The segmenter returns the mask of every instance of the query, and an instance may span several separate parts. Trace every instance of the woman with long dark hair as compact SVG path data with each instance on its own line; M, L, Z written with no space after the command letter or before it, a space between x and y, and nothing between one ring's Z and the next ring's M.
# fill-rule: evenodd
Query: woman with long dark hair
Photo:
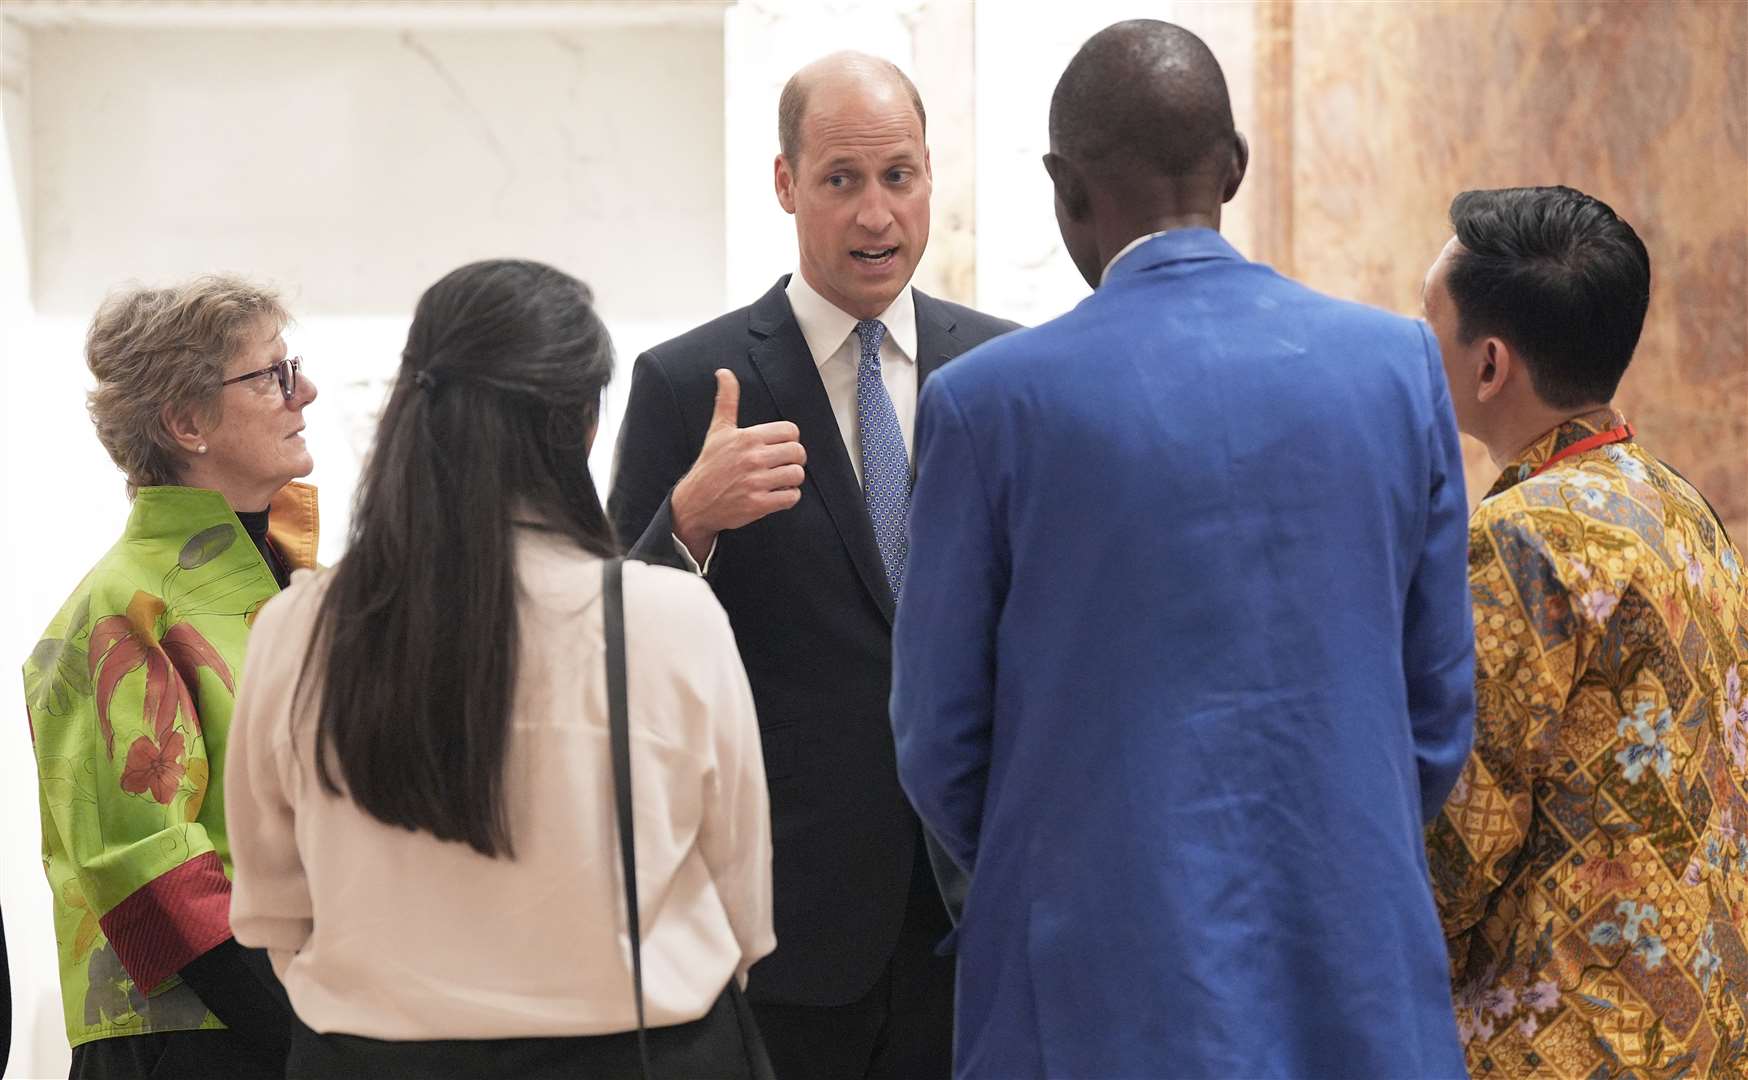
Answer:
M232 731L229 817L237 872L231 919L238 941L268 949L303 1025L293 1038L290 1076L630 1075L638 1072L638 1018L622 889L603 657L603 574L616 545L586 465L613 352L585 285L541 263L502 260L464 265L424 293L358 494L347 554L332 571L298 582L258 616ZM629 563L622 572L643 980L650 1043L675 1076L745 1076L749 1067L736 997L748 967L772 950L768 808L753 702L726 617L703 581L677 571Z

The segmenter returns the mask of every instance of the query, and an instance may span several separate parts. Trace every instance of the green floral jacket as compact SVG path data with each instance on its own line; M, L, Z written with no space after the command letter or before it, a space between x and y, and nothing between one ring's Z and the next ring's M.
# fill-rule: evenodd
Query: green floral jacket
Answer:
M39 771L44 868L52 888L66 1028L73 1047L99 1038L223 1026L175 975L184 965L229 937L230 859L224 816L224 748L249 629L259 608L280 590L221 494L183 486L140 489L123 536L80 583L23 664L26 705ZM273 501L269 540L291 567L315 564L315 489L291 483Z

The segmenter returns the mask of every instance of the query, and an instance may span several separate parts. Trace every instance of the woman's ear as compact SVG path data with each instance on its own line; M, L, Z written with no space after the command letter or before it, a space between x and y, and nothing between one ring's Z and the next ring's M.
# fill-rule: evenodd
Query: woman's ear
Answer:
M187 452L193 454L203 454L207 452L207 438L209 425L198 409L185 407L181 408L165 405L160 414L161 421L174 442Z

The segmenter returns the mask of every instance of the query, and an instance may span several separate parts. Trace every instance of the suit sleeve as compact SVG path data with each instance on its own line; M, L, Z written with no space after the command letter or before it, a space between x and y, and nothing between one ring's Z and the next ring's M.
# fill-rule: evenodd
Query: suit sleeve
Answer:
M1452 406L1436 348L1423 325L1420 329L1432 390L1429 497L1423 547L1411 581L1405 605L1403 657L1424 821L1433 821L1457 780L1472 745L1474 709L1474 639L1467 578L1467 515L1460 446Z
M903 593L894 630L894 669L891 707L900 781L921 818L956 864L973 874L989 769L996 671L996 630L1007 588L1006 537L999 531L964 416L946 381L938 375L927 383L919 401L916 437L918 480L912 497L909 552Z
M653 353L644 353L637 358L620 434L608 504L609 515L630 558L690 570L676 549L670 499L673 487L692 465L697 449L688 437L678 400L660 362Z

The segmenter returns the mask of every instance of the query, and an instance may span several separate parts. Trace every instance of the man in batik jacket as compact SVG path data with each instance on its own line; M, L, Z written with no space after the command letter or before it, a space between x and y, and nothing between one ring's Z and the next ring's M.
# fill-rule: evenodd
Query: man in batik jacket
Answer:
M1649 256L1630 226L1600 202L1568 188L1465 192L1451 206L1454 233L1425 281L1425 311L1439 338L1460 428L1484 442L1503 473L1470 517L1470 575L1478 646L1476 746L1463 776L1428 836L1431 869L1451 950L1459 1026L1473 1076L1566 1078L1742 1075L1748 1068L1743 995L1748 989L1748 798L1748 587L1740 555L1702 495L1640 443L1631 424L1608 405L1636 346L1649 298Z

